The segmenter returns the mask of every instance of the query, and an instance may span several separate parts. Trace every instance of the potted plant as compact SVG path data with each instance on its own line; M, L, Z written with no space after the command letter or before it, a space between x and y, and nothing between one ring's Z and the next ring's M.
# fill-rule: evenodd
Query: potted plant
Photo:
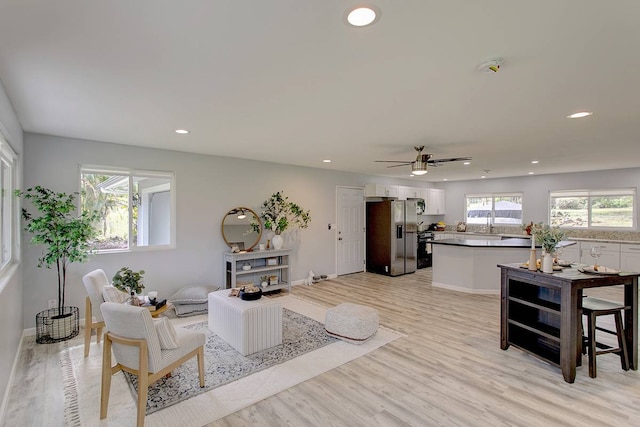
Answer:
M272 194L270 198L264 201L261 206L260 218L264 223L264 227L275 233L272 243L275 249L281 249L283 241L281 235L285 230L291 228L298 228L303 229L308 227L310 223L310 211L306 211L296 203L289 201L287 196L285 196L283 190ZM254 217L251 223L252 230L259 231L260 225Z
M55 264L57 270L58 302L57 308L48 310L47 313L53 310L53 316L38 314L36 321L39 333L42 325L38 325L39 319L47 323L50 339L57 341L68 339L78 334L78 307L65 307L65 300L67 269L69 263L86 261L90 252L89 242L97 233L95 225L99 218L98 211L83 210L79 215L75 200L79 193L58 193L40 186L35 186L24 191L16 190L15 195L29 201L40 215L33 214L26 208L22 207L22 217L25 223L24 230L32 234L31 244L44 246L43 254L38 260L38 267L50 267ZM38 342L49 342L44 335L38 334Z
M553 254L557 245L565 236L565 232L558 227L552 227L547 224L539 223L532 228L532 233L535 239L535 241L541 245L543 249L544 255L542 263L542 272L549 273L553 271Z
M141 269L138 273L133 271L127 267L123 267L118 271L117 271L112 280L113 286L119 289L128 293L134 294L140 294L145 287L142 282L145 271Z

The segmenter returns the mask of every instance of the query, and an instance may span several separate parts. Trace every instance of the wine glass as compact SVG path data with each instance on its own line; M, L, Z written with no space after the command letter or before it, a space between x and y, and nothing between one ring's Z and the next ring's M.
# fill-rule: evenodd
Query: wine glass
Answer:
M601 254L600 247L598 246L592 246L590 251L590 255L595 259L594 267L593 267L596 272L598 268L597 261Z

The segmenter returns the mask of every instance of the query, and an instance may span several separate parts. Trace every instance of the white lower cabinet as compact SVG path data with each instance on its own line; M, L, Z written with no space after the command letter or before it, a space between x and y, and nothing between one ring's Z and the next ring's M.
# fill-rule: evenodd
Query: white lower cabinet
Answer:
M640 272L640 245L634 244L621 244L620 255L620 270L628 272Z
M604 266L619 270L620 268L620 243L589 242L583 241L580 242L581 254L580 262L584 264L593 265L595 260L590 253L592 247L596 246L600 248L601 254L597 260L598 264Z

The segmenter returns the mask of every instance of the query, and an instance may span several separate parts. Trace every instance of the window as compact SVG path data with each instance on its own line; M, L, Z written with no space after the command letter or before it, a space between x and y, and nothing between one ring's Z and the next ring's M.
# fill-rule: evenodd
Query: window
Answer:
M465 215L467 224L487 224L491 221L493 224L506 225L522 225L522 193L488 193L486 194L470 194L465 196Z
M3 271L13 259L13 252L14 240L17 233L18 224L15 213L16 205L15 199L13 195L15 188L15 164L16 156L15 154L0 134L0 178L1 194L2 198L0 202L0 271Z
M595 190L550 191L550 225L572 228L606 228L635 229L635 212L636 188L631 189Z
M134 250L141 247L162 246L173 246L175 238L174 174L170 173L104 169L95 167L81 167L82 208L87 209L96 209L101 217L99 235L92 244L93 249L98 251L121 250Z

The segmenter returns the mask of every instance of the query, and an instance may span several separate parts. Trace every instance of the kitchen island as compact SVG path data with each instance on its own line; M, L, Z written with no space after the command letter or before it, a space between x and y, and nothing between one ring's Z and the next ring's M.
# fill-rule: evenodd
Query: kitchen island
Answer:
M531 240L527 238L512 238L500 240L454 238L432 241L433 265L433 277L432 286L470 293L479 294L500 294L500 270L496 267L498 264L523 263L528 261L531 244ZM575 244L575 242L563 241L558 245L565 246Z

